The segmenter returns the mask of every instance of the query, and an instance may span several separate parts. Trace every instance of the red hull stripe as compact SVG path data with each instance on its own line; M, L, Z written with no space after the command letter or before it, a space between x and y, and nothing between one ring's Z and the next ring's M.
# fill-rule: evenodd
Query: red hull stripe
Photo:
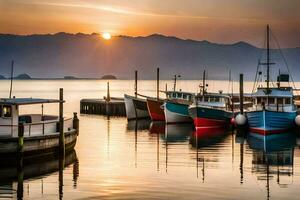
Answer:
M223 120L210 119L206 118L195 118L194 121L195 127L219 127L226 126L227 124L227 122Z
M257 134L264 135L279 134L283 132L285 132L289 130L290 129L282 129L270 130L266 130L258 128L250 128L250 132L259 133Z

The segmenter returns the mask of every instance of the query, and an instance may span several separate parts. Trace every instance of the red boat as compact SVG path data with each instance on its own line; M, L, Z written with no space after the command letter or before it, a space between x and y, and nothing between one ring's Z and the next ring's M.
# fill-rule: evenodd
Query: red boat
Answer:
M147 103L148 111L152 120L155 121L165 121L165 116L163 107L164 101L165 100L159 99L159 100L155 98L147 98Z

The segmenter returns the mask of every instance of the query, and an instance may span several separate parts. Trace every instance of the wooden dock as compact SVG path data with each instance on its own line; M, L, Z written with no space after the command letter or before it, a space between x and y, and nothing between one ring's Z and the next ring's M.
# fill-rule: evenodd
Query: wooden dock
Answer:
M109 101L106 100L108 99L82 99L80 102L80 113L83 114L94 114L98 115L117 116L126 116L126 113L124 99L122 98L117 98L111 97Z

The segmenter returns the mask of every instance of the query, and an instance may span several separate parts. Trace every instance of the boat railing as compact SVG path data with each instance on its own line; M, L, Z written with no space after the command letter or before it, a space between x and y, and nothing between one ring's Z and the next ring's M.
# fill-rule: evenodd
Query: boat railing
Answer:
M59 132L59 128L58 123L59 125L59 120L46 120L48 121L44 121L33 123L25 123L23 124L24 128L24 137L40 136L47 135L55 134L55 133ZM18 137L18 131L19 125L0 125L0 137ZM73 119L71 118L64 118L64 132L69 131L73 129Z
M282 104L278 105L267 105L266 104L265 109L270 111L289 112L296 110L296 106L294 105L285 105ZM248 110L257 111L263 110L263 107L260 103L259 105L255 105L252 107L253 108Z
M42 135L46 135L53 134L59 132L58 125L59 121L57 120L50 120L48 121L44 121L36 123L32 123L24 124L24 137L38 136ZM66 131L71 130L73 126L72 122L72 118L65 118L64 121L64 131Z

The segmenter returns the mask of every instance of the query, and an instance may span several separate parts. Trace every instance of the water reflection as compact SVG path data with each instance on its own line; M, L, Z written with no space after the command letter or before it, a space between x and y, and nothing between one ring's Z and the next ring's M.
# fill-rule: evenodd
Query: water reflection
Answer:
M192 134L194 130L194 126L191 124L169 124L165 125L165 136L163 139L170 144L172 143L183 142L187 141Z
M2 157L0 160L1 165L0 168L0 199L5 198L15 198L15 194L17 199L24 199L24 182L30 179L30 180L41 179L41 194L43 194L43 178L48 176L55 172L59 171L59 179L58 183L59 193L59 199L63 199L63 172L64 168L74 163L73 169L74 185L76 180L77 181L79 174L78 168L79 164L75 150L69 152L63 157L55 154L32 157L7 157L9 158ZM27 183L27 195L30 195L29 191L29 187L30 183ZM16 189L14 188L16 183Z
M202 181L204 184L205 178L205 163L206 161L210 162L212 161L216 162L216 160L213 160L210 156L206 154L206 151L201 152L201 148L209 147L217 144L223 141L227 135L227 130L223 128L217 127L218 128L212 127L210 128L199 128L195 130L191 136L189 141L192 147L195 148L196 152L196 170L197 178L199 178L199 167L201 167L202 177Z
M271 192L270 181L276 179L276 183L281 186L287 187L286 186L292 183L293 170L294 160L294 149L296 142L296 138L295 134L291 133L284 133L267 136L263 136L258 134L253 133L249 133L247 139L249 146L253 151L252 156L252 173L257 174L257 181L264 181L266 185L266 189L267 193L266 196L269 200ZM288 181L285 184L282 180Z

